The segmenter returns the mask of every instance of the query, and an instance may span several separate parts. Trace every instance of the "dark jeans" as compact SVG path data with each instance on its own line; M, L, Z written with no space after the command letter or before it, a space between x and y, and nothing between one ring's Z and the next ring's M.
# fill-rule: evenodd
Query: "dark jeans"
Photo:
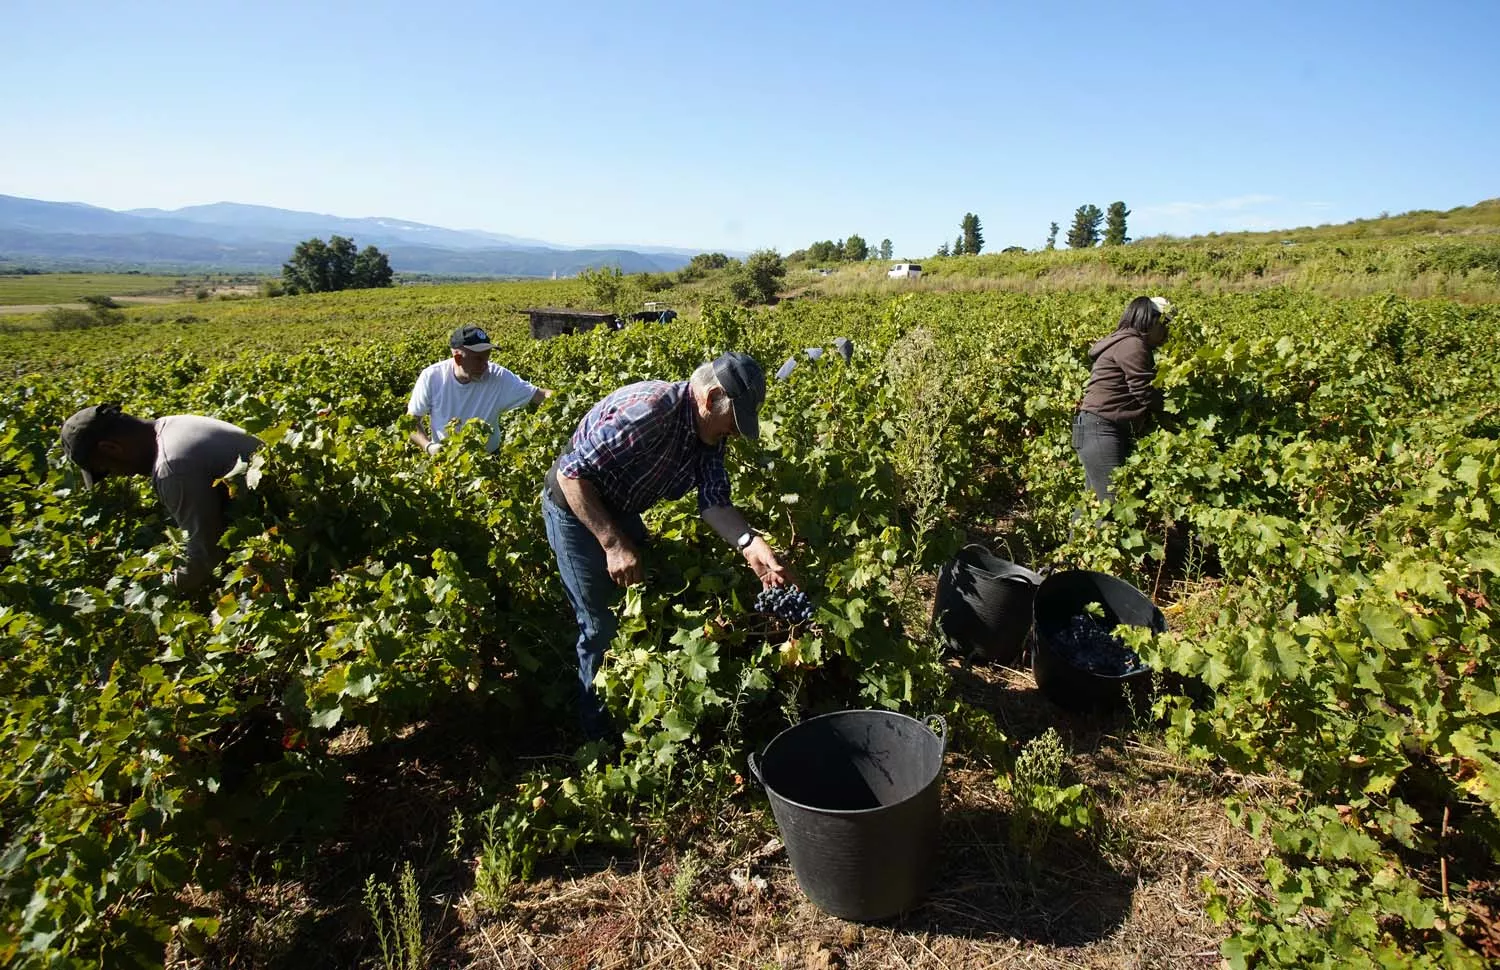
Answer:
M1090 412L1080 411L1075 415L1072 431L1072 444L1084 467L1088 486L1100 500L1114 499L1111 477L1114 471L1124 463L1131 453L1134 442L1134 435L1129 423L1111 421Z
M605 651L617 631L616 605L624 590L609 577L605 552L595 536L572 512L556 503L544 488L542 502L547 539L556 557L563 585L574 612L579 631L576 647L578 662L578 700L581 723L585 734L592 739L606 738L614 729L592 685ZM639 548L645 541L645 529L638 513L617 513L613 518Z

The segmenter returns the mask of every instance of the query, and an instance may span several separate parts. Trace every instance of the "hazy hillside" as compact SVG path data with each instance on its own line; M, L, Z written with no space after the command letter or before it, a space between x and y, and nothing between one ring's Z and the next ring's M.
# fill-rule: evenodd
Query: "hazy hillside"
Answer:
M0 195L0 261L51 268L143 268L174 271L198 269L276 272L300 240L337 234L352 238L361 248L372 244L388 254L396 271L485 276L533 276L570 275L590 266L618 266L626 273L671 271L687 263L687 254L656 250L645 252L628 247L563 248L539 241L487 232L455 230L390 218L350 218L235 203L218 203L175 210L142 209L122 212L78 203L60 203Z
M544 242L499 234L473 233L389 218L351 218L238 203L220 202L175 210L143 209L130 210L121 214L181 225L186 224L203 233L232 233L259 237L292 235L300 238L336 233L381 247L410 244L447 249L552 248Z

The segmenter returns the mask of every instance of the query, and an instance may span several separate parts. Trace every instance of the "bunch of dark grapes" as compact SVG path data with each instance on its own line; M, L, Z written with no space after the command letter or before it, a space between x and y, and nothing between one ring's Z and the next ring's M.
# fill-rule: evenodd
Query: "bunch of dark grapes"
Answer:
M1143 666L1137 655L1088 614L1072 616L1068 625L1054 635L1053 641L1072 666L1098 675L1111 676L1124 676L1140 670Z
M754 606L757 611L771 615L789 623L797 623L809 621L814 613L810 598L795 585L766 587L757 597Z

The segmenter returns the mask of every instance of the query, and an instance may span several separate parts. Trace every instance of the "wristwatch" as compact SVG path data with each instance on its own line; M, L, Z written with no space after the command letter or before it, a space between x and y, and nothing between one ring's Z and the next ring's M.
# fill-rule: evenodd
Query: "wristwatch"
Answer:
M758 534L753 529L749 529L739 536L735 542L737 550L744 551Z

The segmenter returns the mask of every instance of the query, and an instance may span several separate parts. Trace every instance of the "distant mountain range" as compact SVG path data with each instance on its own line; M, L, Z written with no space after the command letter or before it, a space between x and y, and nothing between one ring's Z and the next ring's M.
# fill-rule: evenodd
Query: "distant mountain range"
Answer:
M299 241L338 234L352 239L360 249L372 244L386 254L396 272L476 276L568 276L590 267L617 266L625 273L670 271L685 265L696 250L617 246L570 249L537 240L475 230L456 230L391 218L352 218L225 202L170 210L142 209L119 211L78 203L62 203L0 195L0 262L48 268L278 271Z

